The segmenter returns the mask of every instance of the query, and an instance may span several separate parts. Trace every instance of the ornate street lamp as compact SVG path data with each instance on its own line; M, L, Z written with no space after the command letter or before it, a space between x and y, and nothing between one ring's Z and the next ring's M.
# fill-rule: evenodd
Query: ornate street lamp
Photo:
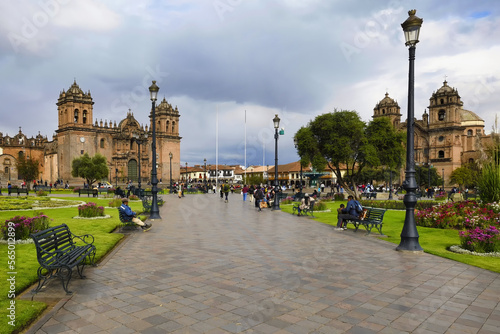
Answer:
M423 252L418 240L419 236L416 226L414 214L415 206L417 202L416 190L417 186L415 179L414 156L414 72L415 46L418 42L419 33L423 20L415 15L417 10L410 10L408 19L402 25L405 36L405 45L409 47L409 72L408 95L407 130L407 142L406 163L405 180L403 183L403 187L406 191L403 201L406 208L406 214L403 228L401 234L401 241L396 250L401 251Z
M141 135L137 133L133 133L132 135L133 141L137 142L138 148L138 193L140 197L142 197L141 188L141 175L142 177L141 170L141 153L140 146L146 142L148 137L147 134L146 134L142 136Z
M444 193L445 181L444 168L442 168L442 181L443 179L442 184L442 190Z
M186 181L186 186L187 188L188 180L188 164L186 161L185 165L186 169L186 177L185 175Z
M279 127L280 119L276 113L275 116L273 120L273 124L275 129L275 194L273 204L273 210L280 210L279 203L279 196L278 192L279 188L278 179L278 141L279 135L278 131Z
M173 191L172 186L172 161L173 155L170 151L169 155L170 161L170 193L174 192Z
M157 175L156 152L156 134L155 107L155 103L157 99L159 88L156 83L153 79L152 84L149 88L150 94L150 98L152 102L152 170L151 174L152 194L152 200L151 209L150 220L161 219L161 217L159 214L159 209L157 201L157 196L158 190L157 186L158 182Z

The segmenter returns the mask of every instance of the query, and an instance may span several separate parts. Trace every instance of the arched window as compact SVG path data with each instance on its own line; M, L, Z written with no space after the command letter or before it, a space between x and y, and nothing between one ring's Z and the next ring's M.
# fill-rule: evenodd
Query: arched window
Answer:
M168 119L166 123L166 127L165 131L168 132L169 132L170 124L169 120Z
M474 159L472 158L471 158L468 160L469 164L473 164L474 163Z
M87 120L87 111L85 110L83 111L82 120L83 124L86 124Z
M445 115L446 113L444 109L440 109L442 110L439 110L438 115L438 119L441 121L445 120Z
M445 156L444 151L440 150L438 153L438 158L443 159Z
M105 140L104 139L100 139L100 148L104 148Z
M172 133L175 133L175 121L173 121L172 124Z
M469 129L467 132L467 136L472 136L473 135L473 131Z
M23 151L19 151L18 153L18 157L21 158L25 157L24 156L24 152Z
M75 109L74 114L74 123L78 123L79 111L78 109Z
M440 104L444 104L444 99L440 99Z
M385 114L385 109L382 109L382 114Z
M8 174L9 172L9 167L5 167L4 170L5 174Z

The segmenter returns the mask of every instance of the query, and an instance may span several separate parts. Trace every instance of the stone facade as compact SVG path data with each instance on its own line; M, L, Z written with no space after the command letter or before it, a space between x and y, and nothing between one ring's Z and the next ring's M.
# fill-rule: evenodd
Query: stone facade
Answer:
M117 181L121 183L129 179L137 182L140 158L141 181L145 183L149 180L151 175L152 111L150 111L150 125L145 127L141 126L129 109L125 118L118 124L106 121L93 121L93 102L90 91L84 93L75 81L68 90L60 93L57 103L58 121L58 127L52 141L40 135L30 138L26 137L21 131L14 137L4 136L0 132L0 180L5 181L10 180L14 182L20 179L15 168L17 159L21 153L37 159L40 163L40 179L52 183L59 179L72 184L82 183L82 179L71 177L71 166L73 159L87 153L90 157L98 153L106 157L108 162L109 172L108 181L112 183ZM165 99L155 107L157 167L157 177L164 183L170 181L170 153L172 153L172 180L179 180L180 159L179 112L177 107L173 108Z
M415 161L418 165L425 165L429 164L436 169L440 176L444 170L445 179L448 183L451 172L466 163L478 161L481 156L482 149L491 141L491 136L485 133L483 120L473 112L463 108L463 103L457 89L450 87L445 80L442 86L430 96L428 110L424 110L421 120L415 119L414 137ZM386 93L384 99L375 105L373 118L382 117L389 117L395 127L402 130L406 130L407 122L401 122L400 108L397 102Z

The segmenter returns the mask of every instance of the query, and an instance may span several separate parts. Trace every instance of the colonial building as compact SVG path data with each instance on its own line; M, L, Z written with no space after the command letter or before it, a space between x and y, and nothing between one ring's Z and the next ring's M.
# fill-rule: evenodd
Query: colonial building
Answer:
M448 185L450 173L455 169L460 167L464 164L477 161L480 157L482 148L490 142L491 136L486 134L484 128L484 120L473 112L463 108L463 103L457 89L450 87L445 80L442 87L433 92L429 100L428 113L425 109L421 120L415 119L414 138L415 162L420 165L430 165L437 169L438 174L443 173ZM384 98L375 106L373 118L382 117L388 117L395 128L406 130L407 122L401 122L401 114L399 104L386 93Z
M146 182L150 179L152 155L151 151L152 135L152 116L150 111L150 126L141 126L129 109L125 118L118 123L109 121L94 121L93 107L94 103L90 91L86 93L82 91L75 81L68 90L60 93L57 103L58 127L52 141L40 135L29 138L20 131L13 138L0 133L0 177L2 181L10 180L14 181L22 178L15 168L18 156L25 155L40 161L40 179L53 183L57 180L68 181L72 184L80 184L83 180L71 177L71 166L74 159L86 153L91 157L98 153L107 158L109 170L108 181L112 182L129 180L138 181L139 165L141 181ZM180 156L179 113L177 107L173 108L165 99L155 107L157 167L157 177L164 182L169 182L171 174L173 180L179 179ZM169 172L172 165L172 173Z

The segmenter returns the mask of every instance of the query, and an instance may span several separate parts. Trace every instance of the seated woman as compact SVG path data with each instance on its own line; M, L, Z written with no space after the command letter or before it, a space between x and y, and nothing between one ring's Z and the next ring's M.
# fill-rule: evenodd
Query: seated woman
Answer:
M301 202L300 206L298 208L298 216L301 216L301 212L306 209L309 209L310 207L311 201L308 194L306 193L302 199Z

